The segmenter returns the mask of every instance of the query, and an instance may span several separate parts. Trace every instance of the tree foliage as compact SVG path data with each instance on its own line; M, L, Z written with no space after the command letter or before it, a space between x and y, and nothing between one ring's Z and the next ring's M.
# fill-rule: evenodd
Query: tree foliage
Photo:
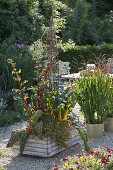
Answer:
M1 24L0 31L0 42L2 42L7 38L13 37L16 38L16 41L21 42L31 43L39 38L40 38L41 30L41 18L42 20L39 10L39 2L36 0L14 0L0 0L1 1L0 4L1 4L0 9L0 26Z
M100 44L104 42L113 42L113 12L111 11L110 10L110 4L104 1L100 1L92 0L88 1L84 0L76 0L75 6L72 9L71 7L72 11L70 14L70 16L68 16L67 27L65 28L63 36L65 41L70 38L71 39L75 42L81 45L84 44Z
M35 64L34 60L32 58L32 52L31 48L38 42L42 39L43 36L46 32L50 24L51 15L53 18L53 22L57 37L59 49L65 48L67 47L66 51L77 45L98 45L104 43L102 42L109 43L113 43L113 9L112 0L67 0L0 0L0 61L3 61L5 64L0 63L0 77L6 72L7 58L13 58L14 61L17 62L17 67L21 68L24 76L22 77L27 77L29 74L29 79L32 79L32 76ZM41 54L43 50L41 44L42 43L37 43L38 48L37 53ZM25 48L19 48L23 46Z
M113 42L113 38L112 37L113 33L112 29L113 23L113 15L112 11L113 9L111 0L99 0L101 1L93 0L75 0L70 2L70 0L7 0L0 0L0 40L1 44L7 38L13 37L19 42L24 42L28 44L32 43L38 39L41 38L42 34L44 28L49 26L50 20L51 15L53 15L54 26L58 35L66 42L69 38L80 44L88 44L92 43L93 44L97 43L98 44L104 41L107 42Z

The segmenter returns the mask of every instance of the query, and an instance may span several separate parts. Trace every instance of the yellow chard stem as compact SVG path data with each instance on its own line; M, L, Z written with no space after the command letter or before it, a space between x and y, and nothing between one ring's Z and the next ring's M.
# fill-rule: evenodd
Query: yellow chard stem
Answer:
M66 121L67 120L68 112L69 114L69 109L67 108L65 113L64 116L63 120Z
M58 114L58 121L62 122L61 109Z

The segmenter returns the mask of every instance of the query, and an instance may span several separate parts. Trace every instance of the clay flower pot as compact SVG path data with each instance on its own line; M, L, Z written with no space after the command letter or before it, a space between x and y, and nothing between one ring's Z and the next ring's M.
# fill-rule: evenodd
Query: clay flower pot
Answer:
M91 138L96 138L101 137L104 131L104 123L100 124L86 124L86 128L88 137Z
M113 132L113 118L108 118L107 116L105 123L105 131L109 132Z

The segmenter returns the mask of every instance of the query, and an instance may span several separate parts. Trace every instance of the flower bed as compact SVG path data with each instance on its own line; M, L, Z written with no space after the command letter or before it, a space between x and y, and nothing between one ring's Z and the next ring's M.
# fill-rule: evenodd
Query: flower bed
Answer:
M113 170L113 149L109 147L105 149L106 148L99 148L101 147L94 149L90 149L88 153L84 153L83 155L79 154L72 157L63 158L61 161L61 165L60 166L58 165L54 165L53 170Z

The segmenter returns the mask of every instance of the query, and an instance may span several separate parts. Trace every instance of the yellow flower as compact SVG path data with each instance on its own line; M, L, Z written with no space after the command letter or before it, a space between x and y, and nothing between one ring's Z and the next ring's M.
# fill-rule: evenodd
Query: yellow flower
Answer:
M24 100L27 100L28 98L28 96L26 94L24 97Z
M87 159L83 156L80 156L80 161L82 162L86 160Z
M68 162L66 162L63 164L67 167L68 166Z

